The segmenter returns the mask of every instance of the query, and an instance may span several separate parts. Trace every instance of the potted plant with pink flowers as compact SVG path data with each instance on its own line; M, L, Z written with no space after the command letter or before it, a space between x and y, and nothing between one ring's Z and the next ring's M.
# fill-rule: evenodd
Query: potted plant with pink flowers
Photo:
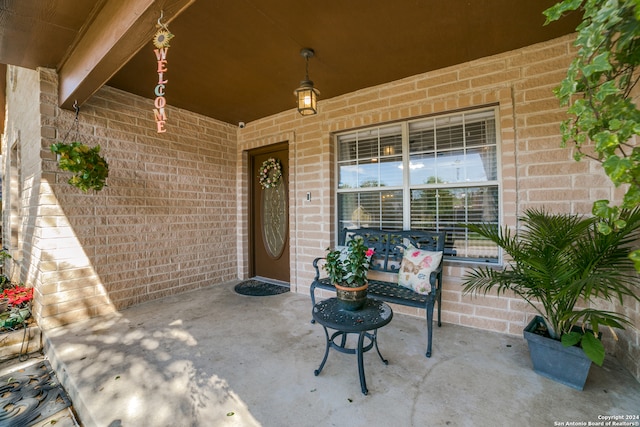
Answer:
M362 308L366 300L368 286L367 275L369 268L371 257L374 253L374 249L366 247L362 239L356 238L349 241L346 246L335 250L330 250L327 255L324 267L336 289L336 295L343 308L353 311Z

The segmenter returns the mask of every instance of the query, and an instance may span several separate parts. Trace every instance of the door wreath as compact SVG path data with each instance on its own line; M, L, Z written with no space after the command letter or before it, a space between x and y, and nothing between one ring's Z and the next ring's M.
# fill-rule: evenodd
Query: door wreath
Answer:
M269 158L262 163L259 176L260 184L263 189L271 188L275 187L279 185L282 178L282 169L281 164L279 160L274 158Z

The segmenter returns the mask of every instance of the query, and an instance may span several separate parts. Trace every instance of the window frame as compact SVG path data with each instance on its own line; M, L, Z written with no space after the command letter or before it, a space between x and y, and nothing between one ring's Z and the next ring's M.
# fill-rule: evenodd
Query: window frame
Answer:
M341 131L333 135L333 145L335 156L333 164L334 168L335 184L331 191L335 197L334 211L336 240L341 232L339 202L340 194L357 193L377 193L385 191L401 191L403 199L402 204L402 230L411 229L411 193L415 190L428 190L480 188L495 189L498 200L496 208L497 226L501 227L503 223L503 214L504 204L503 189L501 137L499 105L489 105L431 115ZM423 184L412 184L409 169L411 154L410 150L409 131L411 124L424 122L430 120L434 121L436 133L438 128L436 124L438 120L456 117L461 117L461 123L473 123L474 121L467 122L463 117L470 115L479 114L492 111L495 128L495 145L487 144L495 148L495 179L483 181ZM378 186L374 188L361 187L351 188L340 188L340 167L350 160L340 160L340 139L343 137L373 130L378 130L400 126L400 133L402 140L402 161L403 169L401 186ZM445 250L445 260L469 264L485 264L495 266L503 266L503 254L501 249L495 245L497 257L480 257L476 258L456 256ZM445 231L451 227L439 226L436 222L436 229ZM434 154L448 151L434 148ZM466 144L456 150L465 150L469 148ZM456 248L448 246L449 251ZM353 161L362 160L357 157ZM465 236L465 242L470 241ZM382 226L382 219L379 226Z

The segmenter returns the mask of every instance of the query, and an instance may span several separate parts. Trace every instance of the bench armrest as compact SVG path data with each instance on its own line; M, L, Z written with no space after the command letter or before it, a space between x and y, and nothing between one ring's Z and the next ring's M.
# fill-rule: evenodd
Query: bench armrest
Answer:
M441 287L442 277L442 275L443 267L441 262L437 269L433 270L430 275L430 278L431 290L434 295L439 286Z
M318 265L321 260L326 260L326 258L324 257L319 257L313 260L313 266L314 268L316 273L315 274L314 281L318 281L320 278L320 268L322 268Z

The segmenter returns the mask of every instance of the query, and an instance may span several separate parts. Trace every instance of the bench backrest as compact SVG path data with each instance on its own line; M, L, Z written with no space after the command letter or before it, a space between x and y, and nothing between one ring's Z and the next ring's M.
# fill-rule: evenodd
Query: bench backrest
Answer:
M346 228L342 230L339 239L339 244L343 245L348 241L357 236L363 239L366 246L375 250L370 266L370 270L388 273L398 273L402 262L404 251L408 244L420 249L432 251L444 251L446 236L446 231L434 232L435 231L412 230L384 230L368 228L348 229Z

